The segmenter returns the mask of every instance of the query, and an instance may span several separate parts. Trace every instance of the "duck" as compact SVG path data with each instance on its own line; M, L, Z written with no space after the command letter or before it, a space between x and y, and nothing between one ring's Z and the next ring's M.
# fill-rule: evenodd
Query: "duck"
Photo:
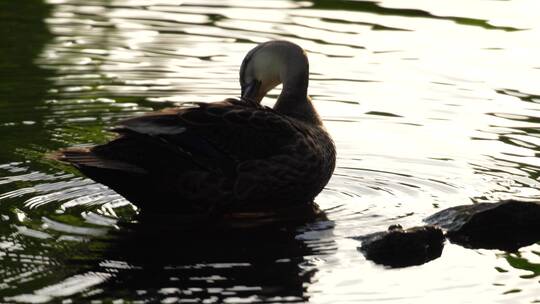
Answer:
M330 179L335 168L336 154L335 146L308 94L309 64L306 52L298 45L288 41L275 40L261 43L247 53L240 67L241 98L228 98L219 102L203 102L191 103L122 120L111 129L118 136L107 143L88 147L72 147L57 151L55 158L76 168L87 177L112 189L145 212L188 214L225 214L233 212L268 212L311 205ZM282 90L273 108L260 103L268 92L282 83Z

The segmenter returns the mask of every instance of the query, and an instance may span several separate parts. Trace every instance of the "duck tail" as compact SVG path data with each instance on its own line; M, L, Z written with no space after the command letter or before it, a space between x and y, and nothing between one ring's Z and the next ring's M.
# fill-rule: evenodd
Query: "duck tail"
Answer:
M47 158L72 165L82 171L86 168L104 169L128 172L133 173L147 173L144 169L128 163L120 161L102 158L93 151L92 148L72 147L70 148L62 149L52 153Z
M46 155L46 159L58 161L71 164L77 164L77 159L81 160L85 158L89 155L91 155L91 152L89 148L71 147L72 148L67 148L55 151Z
M148 178L145 177L147 173L144 169L128 163L116 160L107 159L99 156L91 147L87 148L74 147L59 150L48 155L47 158L74 166L82 173L91 179L108 187L124 197L129 201L141 207L147 201L151 202L156 198L148 196L153 191L148 191Z

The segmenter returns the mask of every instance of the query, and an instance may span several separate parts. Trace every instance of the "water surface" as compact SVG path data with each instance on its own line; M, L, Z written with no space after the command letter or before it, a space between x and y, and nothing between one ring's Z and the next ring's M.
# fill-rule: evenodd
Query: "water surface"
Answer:
M34 0L0 2L0 141L0 294L4 302L41 303L60 301L145 301L211 303L269 302L322 303L384 302L397 303L530 303L539 301L540 247L536 244L512 253L490 250L471 250L447 243L441 258L421 266L389 270L364 259L352 237L385 229L391 224L416 225L432 213L451 206L513 198L532 201L540 199L540 85L540 22L537 16L540 5L536 0L487 1L240 1ZM212 102L239 94L238 69L244 54L258 43L271 39L286 39L304 46L310 59L310 93L338 148L338 165L329 186L315 199L329 219L276 231L252 230L243 234L213 234L196 237L177 228L178 219L167 217L129 224L140 211L116 193L45 157L49 153L61 147L102 143L114 136L105 128L123 118L192 101ZM279 93L278 87L263 102L271 106Z

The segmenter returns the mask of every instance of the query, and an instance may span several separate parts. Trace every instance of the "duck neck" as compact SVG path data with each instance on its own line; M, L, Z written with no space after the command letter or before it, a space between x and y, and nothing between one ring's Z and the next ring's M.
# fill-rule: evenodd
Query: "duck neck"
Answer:
M301 120L308 123L318 125L322 125L321 119L314 107L309 96L305 95L302 97L297 97L293 95L288 95L284 89L278 99L274 107L274 110L285 115Z
M295 118L311 124L322 125L322 122L311 101L311 98L307 95L307 91L309 79L309 73L307 69L298 73L290 74L284 74L288 76L283 83L283 88L274 107L275 110L281 113Z

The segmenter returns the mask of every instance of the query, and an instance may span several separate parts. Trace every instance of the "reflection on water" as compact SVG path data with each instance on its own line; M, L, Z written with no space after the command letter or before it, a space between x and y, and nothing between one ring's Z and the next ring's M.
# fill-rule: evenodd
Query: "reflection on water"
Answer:
M38 124L43 111L32 109L38 102L42 103L45 98L46 91L51 87L50 72L37 64L33 61L40 56L46 43L51 40L52 36L44 20L51 10L51 6L35 0L30 1L1 1L0 6L0 35L2 39L2 46L0 50L0 140L2 144L0 151L0 163L13 161L13 151L23 142L28 144L31 138L31 142L38 144L46 142L43 137L43 132ZM12 136L15 131L18 136Z
M305 292L305 284L309 283L316 269L309 256L316 254L321 255L331 253L332 247L325 245L327 252L319 248L314 248L302 239L296 238L297 233L296 229L271 228L223 231L219 232L211 229L207 232L185 231L174 229L164 232L163 227L156 222L140 222L134 227L134 231L122 232L123 239L116 239L99 264L100 272L116 272L115 276L100 287L104 292L89 298L117 298L119 293L126 299L141 300L150 298L163 300L168 299L196 300L205 299L212 302L236 302L240 299L256 301L301 302L308 300L309 296ZM145 290L139 292L133 290Z
M44 302L58 297L71 296L76 301L84 301L122 298L130 301L143 300L162 301L206 299L212 303L230 302L234 303L241 300L285 302L304 302L310 298L305 289L316 270L316 261L320 258L309 258L314 255L323 256L330 254L335 249L332 245L319 242L316 246L298 236L298 231L294 226L251 229L228 230L179 228L175 225L179 219L172 217L160 217L152 219L147 218L134 224L123 225L121 230L94 238L91 243L71 239L72 244L46 251L40 251L40 255L53 256L55 260L46 260L46 273L24 273L34 280L40 279L48 285L27 294L21 294L7 297L7 301L26 302ZM329 224L314 223L302 229L303 233L316 230ZM13 254L8 257L16 263L24 263L20 255ZM15 276L13 280L5 285L25 284ZM79 228L78 233L89 235L88 231L84 232ZM98 287L88 291L93 285Z
M368 301L431 303L447 298L457 303L538 301L538 243L515 254L484 250L468 250L448 243L441 258L421 266L395 270L384 269L365 260L355 249L360 244L351 237L385 229L391 224L416 225L427 215L451 206L510 198L533 200L540 198L540 162L538 158L540 142L540 78L538 2L534 0L488 1L258 1L94 0L0 1L0 143L0 294L5 302L43 302L68 299L78 301L122 299L174 303L182 300L202 303L223 302L285 302L344 303ZM178 230L178 221L170 218L147 222L136 217L139 210L114 192L79 175L76 171L45 159L44 155L61 147L105 142L111 135L105 128L122 118L189 101L215 101L239 94L238 67L245 53L257 43L270 39L287 39L306 47L311 63L310 93L338 147L338 167L332 180L317 200L329 219L280 230L201 234ZM280 90L272 91L264 103L271 105Z

